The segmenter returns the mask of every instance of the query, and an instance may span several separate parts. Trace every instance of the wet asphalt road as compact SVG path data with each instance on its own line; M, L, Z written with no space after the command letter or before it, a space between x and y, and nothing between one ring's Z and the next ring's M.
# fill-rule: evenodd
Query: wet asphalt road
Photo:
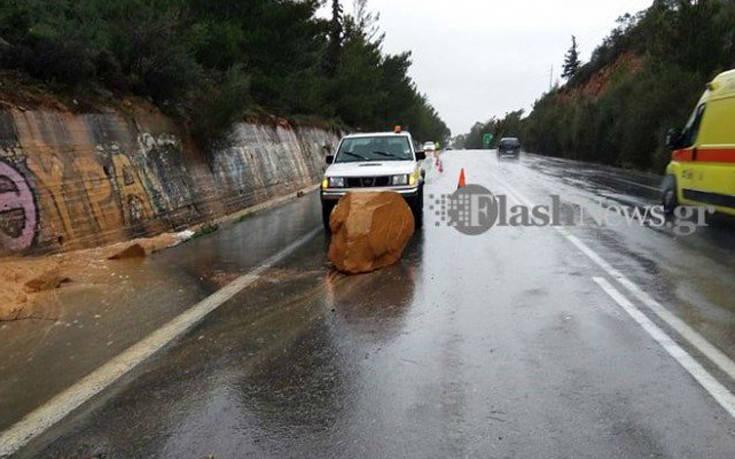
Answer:
M327 239L319 235L269 272L263 279L219 308L194 329L27 446L19 456L213 457L733 457L735 453L735 421L713 398L591 279L607 275L553 229L496 227L481 236L465 236L446 226L434 226L437 219L427 211L426 226L412 240L401 263L376 273L348 278L332 271L325 259ZM728 219L718 219L689 238L646 227L573 228L569 230L727 355L735 358L735 259L735 226ZM545 202L550 194L587 199L601 197L635 206L654 203L659 178L527 155L519 161L498 161L490 151L444 153L444 175L430 173L426 194L452 193L462 166L468 181L502 194L506 183L536 202ZM310 196L150 259L148 267L172 272L162 283L197 298L216 289L199 274L214 267L239 273L255 264L260 255L306 231L319 222L317 196ZM640 304L635 304L731 391L735 385ZM14 406L14 415L34 406L30 400ZM291 224L270 230L267 224L288 218ZM161 299L174 312L177 301ZM156 298L147 298L152 310Z

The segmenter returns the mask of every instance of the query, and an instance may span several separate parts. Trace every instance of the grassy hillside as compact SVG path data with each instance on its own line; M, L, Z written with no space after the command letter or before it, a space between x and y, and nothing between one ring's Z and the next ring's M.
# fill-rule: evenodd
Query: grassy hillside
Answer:
M330 21L315 17L322 0L53 0L4 0L0 5L0 84L37 94L40 90L82 104L95 97L111 99L127 95L141 96L188 125L203 147L220 141L232 122L248 114L266 113L296 118L315 117L336 124L365 130L388 129L396 122L410 127L418 139L444 139L450 135L445 124L408 76L411 54L387 55L381 51L382 36L375 29L375 17L367 9L365 0L359 0L354 14L344 14L339 0L331 1L335 13Z
M683 125L708 82L720 72L735 67L735 3L731 0L656 0L651 7L635 15L625 15L618 20L618 25L594 52L590 61L582 66L566 84L545 94L537 100L531 113L521 121L518 111L509 114L506 118L476 125L465 141L470 146L478 146L478 135L486 131L502 133L500 127L509 126L506 134L521 135L528 150L544 154L662 172L670 156L665 146L665 133L669 128Z

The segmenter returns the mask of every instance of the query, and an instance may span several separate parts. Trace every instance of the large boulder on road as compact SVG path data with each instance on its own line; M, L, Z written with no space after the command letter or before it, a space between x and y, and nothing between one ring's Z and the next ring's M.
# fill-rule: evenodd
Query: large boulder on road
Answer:
M410 208L401 195L394 192L360 192L358 193L349 193L342 197L332 212L330 219L330 227L332 234L328 255L329 259L339 271L350 274L366 273L392 265L400 259L404 249L414 232L415 228L414 218Z

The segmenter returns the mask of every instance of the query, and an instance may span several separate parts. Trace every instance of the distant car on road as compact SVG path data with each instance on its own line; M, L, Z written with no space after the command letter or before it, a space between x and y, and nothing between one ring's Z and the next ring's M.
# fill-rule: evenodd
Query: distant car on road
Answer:
M435 152L436 150L436 146L435 142L425 142L423 146L423 150L428 153L429 152Z
M498 156L512 156L517 158L520 156L521 144L519 139L515 137L505 137L500 140L498 147Z
M384 191L393 191L402 195L410 206L418 226L422 224L424 179L420 161L427 157L423 150L415 150L411 135L407 132L357 134L345 136L340 142L335 155L326 156L328 166L321 187L321 197L324 227L329 229L329 219L332 211L340 198L349 192Z
M720 213L735 215L735 142L733 123L735 116L735 70L730 70L717 76L707 87L683 130L673 129L668 132L667 145L673 151L672 159L667 168L662 187L662 203L667 213L672 213L679 205L696 206L701 205L712 206Z

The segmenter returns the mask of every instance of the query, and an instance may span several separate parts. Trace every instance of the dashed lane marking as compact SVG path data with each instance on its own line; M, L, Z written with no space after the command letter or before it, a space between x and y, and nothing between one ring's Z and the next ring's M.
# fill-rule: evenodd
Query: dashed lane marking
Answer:
M708 341L699 333L675 315L610 264L586 244L563 227L553 227L577 248L653 312L660 319L679 334L686 341L705 356L733 380L735 380L735 363L724 353ZM528 206L533 208L534 204L506 182L491 172L491 176L516 198Z

